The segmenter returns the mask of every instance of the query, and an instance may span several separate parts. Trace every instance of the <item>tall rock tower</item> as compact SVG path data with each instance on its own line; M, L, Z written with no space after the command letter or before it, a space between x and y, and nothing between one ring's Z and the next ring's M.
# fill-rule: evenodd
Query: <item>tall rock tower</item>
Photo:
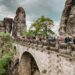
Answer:
M64 35L63 34L75 35L75 0L67 0L65 4L65 6L62 16L60 25L60 29L59 30L60 34Z
M13 36L20 36L22 31L26 29L26 17L25 10L21 7L19 7L16 12L16 15L14 19L13 28L13 33L12 31Z

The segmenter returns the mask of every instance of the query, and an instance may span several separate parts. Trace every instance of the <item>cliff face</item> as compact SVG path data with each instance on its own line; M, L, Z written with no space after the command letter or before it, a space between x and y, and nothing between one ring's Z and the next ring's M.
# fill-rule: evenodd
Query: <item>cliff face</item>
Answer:
M65 6L64 10L62 14L60 25L60 29L59 30L60 34L65 34L66 33L70 35L74 35L75 33L75 0L67 0L65 4Z

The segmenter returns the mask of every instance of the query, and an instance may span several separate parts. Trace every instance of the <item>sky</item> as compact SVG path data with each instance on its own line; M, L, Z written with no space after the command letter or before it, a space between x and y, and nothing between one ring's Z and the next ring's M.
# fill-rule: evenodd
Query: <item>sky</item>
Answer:
M14 18L16 10L19 6L21 6L25 9L26 15L26 22L28 27L28 29L32 22L33 22L38 18L42 16L48 17L52 19L54 21L54 25L56 25L52 28L57 34L58 32L58 30L59 26L62 13L62 12L64 8L65 0L0 0L0 20L3 20L4 17L9 17Z

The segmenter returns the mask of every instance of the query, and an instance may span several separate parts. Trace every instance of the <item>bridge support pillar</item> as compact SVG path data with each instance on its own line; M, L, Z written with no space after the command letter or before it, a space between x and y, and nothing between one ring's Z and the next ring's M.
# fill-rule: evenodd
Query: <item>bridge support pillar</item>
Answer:
M31 75L31 60L30 56L26 55L22 57L19 67L19 74L22 75Z

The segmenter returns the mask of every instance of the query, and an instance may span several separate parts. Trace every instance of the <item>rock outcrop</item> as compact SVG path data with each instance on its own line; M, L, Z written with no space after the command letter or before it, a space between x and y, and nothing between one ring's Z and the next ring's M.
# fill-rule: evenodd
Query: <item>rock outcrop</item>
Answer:
M0 32L5 32L5 28L3 22L4 21L0 21Z
M12 29L13 19L11 18L4 18L4 21L3 21L5 29L5 32L7 32L11 33Z
M0 32L6 32L11 33L12 29L13 19L11 18L6 18L8 17L4 18L4 20L2 21L0 21Z
M60 34L65 34L66 33L70 35L75 35L75 0L67 0L65 4L65 6L62 16L60 25L60 29L59 30Z
M16 15L14 19L13 30L13 35L16 36L17 36L21 35L21 33L26 27L26 17L25 10L21 7L19 7L16 12Z

